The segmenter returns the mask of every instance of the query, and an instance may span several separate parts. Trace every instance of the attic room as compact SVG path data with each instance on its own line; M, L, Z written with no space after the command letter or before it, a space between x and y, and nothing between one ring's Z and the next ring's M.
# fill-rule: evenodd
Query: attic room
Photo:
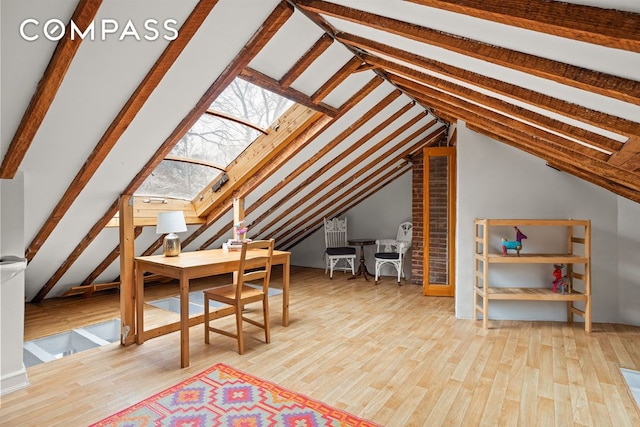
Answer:
M0 425L124 425L108 419L223 363L229 375L257 378L252 384L285 390L345 417L344 425L640 425L640 4L635 0L516 0L506 6L496 0L161 0L156 2L107 0L3 0L0 4L0 136L1 375ZM201 275L191 281L142 269L145 259L163 259L164 233L158 233L158 212L182 212L187 231L179 231L180 259L217 250L237 236L239 220L252 240L272 239L281 258L273 263L269 297L270 343L261 330L245 323L244 354L238 353L233 339L213 334L204 342L202 318L189 317L186 297L232 280L231 272ZM326 272L325 218L346 219L355 261L375 275L377 239L395 239L401 223L412 223L412 234L401 270L385 267L379 280L345 271ZM116 318L116 341L26 367L24 343ZM509 289L531 283L538 295L490 293L490 282ZM501 238L514 239L514 227L525 235L517 251L501 256ZM555 263L570 282L568 293L552 291ZM158 310L151 301L174 298L181 307L175 312ZM233 330L233 315L215 321ZM248 316L260 316L254 305L245 308Z

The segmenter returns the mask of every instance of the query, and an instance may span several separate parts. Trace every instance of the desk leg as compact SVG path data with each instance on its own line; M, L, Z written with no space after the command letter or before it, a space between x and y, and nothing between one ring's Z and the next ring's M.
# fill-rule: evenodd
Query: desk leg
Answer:
M283 266L283 302L282 321L282 325L286 327L289 323L289 297L290 275L290 260L288 256Z
M180 316L181 358L181 368L189 367L189 279L183 271L180 280Z
M136 331L135 329L136 343L141 345L144 341L144 283L143 270L136 266L135 273L135 283L136 287L135 290L136 312Z

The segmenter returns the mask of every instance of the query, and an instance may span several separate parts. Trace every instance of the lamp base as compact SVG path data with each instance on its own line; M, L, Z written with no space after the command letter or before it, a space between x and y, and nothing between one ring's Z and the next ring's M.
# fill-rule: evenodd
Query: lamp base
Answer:
M179 236L174 233L170 233L165 236L163 243L163 252L164 256L171 257L180 255L181 250L181 246Z

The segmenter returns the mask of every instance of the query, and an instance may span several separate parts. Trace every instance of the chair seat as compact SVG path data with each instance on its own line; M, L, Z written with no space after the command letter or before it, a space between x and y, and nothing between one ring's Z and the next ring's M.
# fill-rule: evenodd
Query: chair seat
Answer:
M375 258L389 260L398 260L400 256L400 254L399 253L391 252L381 252L379 253L375 253Z
M236 285L227 285L209 289L204 291L205 296L209 298L216 296L218 301L225 300L224 302L228 304L232 304L236 297ZM242 285L242 301L253 300L261 300L263 293L262 289L258 289L248 286Z
M326 253L329 255L355 255L356 253L356 249L352 247L331 247L326 249Z

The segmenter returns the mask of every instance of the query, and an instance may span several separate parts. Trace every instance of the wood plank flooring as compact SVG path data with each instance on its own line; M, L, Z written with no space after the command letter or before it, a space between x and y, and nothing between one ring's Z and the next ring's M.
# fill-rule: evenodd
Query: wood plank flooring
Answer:
M400 287L389 277L376 286L361 279L347 280L348 276L337 272L330 281L320 269L292 268L289 328L281 327L281 296L271 297L272 343L264 344L262 330L246 325L246 354L239 356L233 339L212 334L212 344L204 345L202 324L191 328L191 367L179 369L179 336L177 332L127 347L112 344L27 369L31 386L0 398L0 426L86 426L193 375L220 361L233 367L386 426L639 426L640 413L618 368L640 369L640 327L611 324L593 324L594 333L586 333L580 323L492 321L487 331L476 321L455 319L453 298L422 297L420 286L406 284ZM25 334L28 339L120 316L117 293L88 298L47 300L38 305L27 304ZM152 285L145 293L147 301L178 290L175 285ZM233 327L232 319L222 319L219 325ZM281 276L275 274L274 286L281 286ZM194 288L210 286L212 282L195 283Z

